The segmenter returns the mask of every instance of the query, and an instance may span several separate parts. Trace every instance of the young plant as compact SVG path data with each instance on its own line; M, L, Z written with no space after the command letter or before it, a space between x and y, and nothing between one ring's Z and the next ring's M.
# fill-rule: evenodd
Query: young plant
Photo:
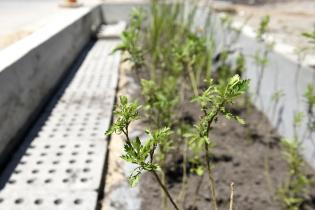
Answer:
M304 118L304 113L302 112L295 112L293 118L293 129L294 139L299 139L298 133L298 129L301 125Z
M112 51L114 52L119 51L128 53L128 57L123 61L129 61L133 64L133 68L136 72L139 78L140 71L139 73L139 70L145 65L144 58L144 54L145 54L141 46L141 29L144 18L145 17L144 12L142 9L133 9L132 13L131 14L131 20L128 28L122 33L121 40L121 44L120 44Z
M170 128L163 128L152 132L148 130L146 132L149 136L143 144L138 136L134 139L131 139L129 135L129 125L135 120L140 119L139 112L140 107L137 102L129 103L127 97L121 95L120 99L120 103L114 113L117 118L111 127L106 133L106 135L117 134L123 134L125 137L124 150L124 154L120 157L128 162L136 165L137 167L133 170L128 178L129 182L131 186L135 186L138 182L142 173L145 171L149 172L154 175L159 185L163 190L176 210L180 210L165 185L161 180L158 174L160 167L157 163L154 162L155 153L157 149L162 143L163 141L167 141L171 134Z
M199 104L203 113L203 115L199 121L195 126L195 131L192 135L192 142L200 147L201 145L204 149L205 155L205 160L204 160L208 176L209 185L211 196L213 200L213 209L216 210L218 209L217 205L216 196L216 190L214 178L212 172L212 168L210 164L210 149L213 143L209 138L209 134L212 128L214 122L216 122L219 114L223 114L227 119L236 119L239 123L244 124L243 120L237 116L234 115L225 108L226 105L233 102L236 98L244 93L248 87L249 81L247 80L241 80L239 76L237 75L231 77L225 85L225 83L217 85L213 84L213 81L209 81L209 87L202 93L198 96L193 99L193 101Z
M315 92L314 88L312 84L309 84L304 94L304 99L306 100L307 108L306 112L307 114L307 127L304 133L302 141L303 140L307 138L311 138L309 139L312 140L312 144L313 142L312 134L315 130L315 116L314 112L315 102Z
M258 42L263 43L264 43L264 49L261 51L257 50L253 56L254 61L256 64L258 69L257 78L257 82L255 95L255 99L256 101L260 94L261 84L264 76L264 72L267 65L269 61L269 54L270 52L273 48L274 43L273 42L269 43L265 41L265 35L268 29L268 26L270 21L270 17L268 16L264 16L261 20L261 21L258 28L256 38Z
M280 101L285 95L283 91L284 90L278 90L274 92L271 97L272 107L272 112L271 112L273 117L277 116L276 115L276 111L278 107Z
M295 139L282 139L281 144L284 158L287 162L289 171L289 177L283 185L278 189L277 194L278 199L281 201L284 210L299 210L302 204L305 200L305 195L307 192L307 188L310 182L303 172L304 161L303 158L299 152L300 148L298 141Z

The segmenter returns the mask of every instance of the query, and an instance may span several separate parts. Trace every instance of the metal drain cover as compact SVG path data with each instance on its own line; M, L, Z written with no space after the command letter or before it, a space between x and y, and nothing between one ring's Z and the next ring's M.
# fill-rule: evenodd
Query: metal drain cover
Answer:
M0 210L17 210L21 209L38 210L95 210L97 202L97 191L100 187L106 154L107 142L103 134L108 128L111 120L117 83L120 58L120 53L111 53L114 48L119 43L119 39L98 40L89 51L82 62L73 69L59 90L45 109L43 113L27 137L5 172L6 176L2 180L7 179L4 187L0 192Z

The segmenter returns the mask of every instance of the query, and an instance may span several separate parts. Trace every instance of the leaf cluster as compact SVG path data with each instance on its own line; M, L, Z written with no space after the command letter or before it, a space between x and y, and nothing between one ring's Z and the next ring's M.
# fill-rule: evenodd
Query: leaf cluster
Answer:
M129 27L122 33L121 40L121 44L118 45L113 51L113 52L120 51L124 52L128 52L129 56L129 57L124 60L126 61L130 61L134 64L135 68L139 68L144 65L144 54L143 49L142 49L140 44L141 40L141 27L145 16L144 15L144 10L138 8L133 10L131 14L131 19Z
M286 183L283 184L278 190L277 194L279 199L282 203L285 208L289 210L299 210L301 205L305 199L305 193L307 193L307 187L310 182L308 178L304 175L303 170L304 162L303 158L299 152L300 147L298 141L295 139L282 139L281 144L284 158L288 164L289 172L289 178Z

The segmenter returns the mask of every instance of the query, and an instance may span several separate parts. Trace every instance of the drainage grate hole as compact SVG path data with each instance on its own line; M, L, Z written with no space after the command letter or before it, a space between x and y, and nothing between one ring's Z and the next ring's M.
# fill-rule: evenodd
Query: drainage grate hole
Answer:
M66 169L66 173L71 173L72 171L72 169Z
M25 156L31 156L31 153L27 152L26 151Z
M7 182L10 184L15 184L16 182L16 180L12 179Z
M40 156L44 157L44 156L48 155L45 153L41 153Z
M51 183L53 181L50 179L46 179L44 182L47 184Z
M36 174L40 171L36 169L34 170L32 170L33 175L34 174Z
M66 147L64 146L66 145L60 145L59 148L61 148L61 149Z
M76 162L76 161L72 159L72 160L69 161L70 164L72 164Z
M52 163L55 165L59 164L59 161L53 161Z
M3 198L0 198L0 203L1 203L5 200Z
M19 198L15 200L15 204L19 204L23 203L23 199L21 198Z
M91 155L95 154L94 153L93 151L90 151L86 154Z
M60 156L64 153L59 152L55 154L58 156Z
M50 148L50 145L44 145L46 146L43 148L48 149Z
M14 173L16 174L20 174L21 172L21 170L15 170Z
M38 165L40 165L44 162L42 161L37 161L36 164Z
M79 148L80 146L81 145L77 144L73 146L76 148Z
M80 199L75 199L74 202L74 204L78 205L82 203L82 200Z
M43 200L41 199L37 199L33 202L37 205L41 205L43 202Z
M54 202L55 205L59 205L63 202L62 201L61 199L58 199L54 200Z
M75 156L79 153L75 152L70 153L74 156Z
M20 163L21 165L25 165L27 163L25 161L21 161Z
M81 178L80 181L83 182L83 183L88 181L88 179L86 178Z
M91 159L87 159L85 162L85 163L89 163L88 164L92 162L92 160Z
M62 182L64 183L66 183L70 180L66 179L63 179Z
M83 172L87 172L86 173L90 171L90 169L89 168L85 168L84 167Z
M31 179L27 180L27 182L28 184L32 184L34 181L34 179Z
M55 173L56 170L52 169L51 169L48 171L50 174Z
M93 148L94 146L95 148L95 144L90 144L89 147Z
M96 136L98 134L94 133L91 133L91 136Z

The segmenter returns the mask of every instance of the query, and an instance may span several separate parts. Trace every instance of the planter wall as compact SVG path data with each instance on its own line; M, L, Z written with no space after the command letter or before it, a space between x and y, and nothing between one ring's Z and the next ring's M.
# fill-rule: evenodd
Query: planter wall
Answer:
M0 165L3 165L9 157L14 148L20 143L21 138L31 125L32 120L35 118L66 71L73 61L91 39L91 36L102 22L101 11L99 7L94 8L82 8L61 13L58 19L24 39L14 44L8 48L0 52L0 153Z
M274 49L269 55L269 60L263 74L259 96L255 97L256 88L258 83L258 67L254 60L253 56L256 52L264 50L265 44L261 43L256 40L254 30L246 25L240 34L238 40L233 44L233 48L242 51L246 57L246 66L247 70L244 77L251 79L250 88L252 95L252 101L256 107L266 115L276 130L284 137L289 138L293 138L294 134L293 123L293 119L296 112L304 112L304 117L300 127L298 129L298 134L299 138L306 137L301 143L302 152L307 162L313 167L315 167L315 134L311 135L305 135L305 131L307 127L307 106L306 101L303 96L308 84L312 84L315 88L315 70L305 65L299 65L297 59L292 50L291 46L275 43ZM217 47L218 53L222 50L224 45L235 38L235 33L227 30L222 27L219 19L216 15L212 20L214 28L213 33ZM200 9L195 25L199 27L203 25L205 18L205 11ZM272 99L272 95L277 91L281 91L285 94L276 104Z

